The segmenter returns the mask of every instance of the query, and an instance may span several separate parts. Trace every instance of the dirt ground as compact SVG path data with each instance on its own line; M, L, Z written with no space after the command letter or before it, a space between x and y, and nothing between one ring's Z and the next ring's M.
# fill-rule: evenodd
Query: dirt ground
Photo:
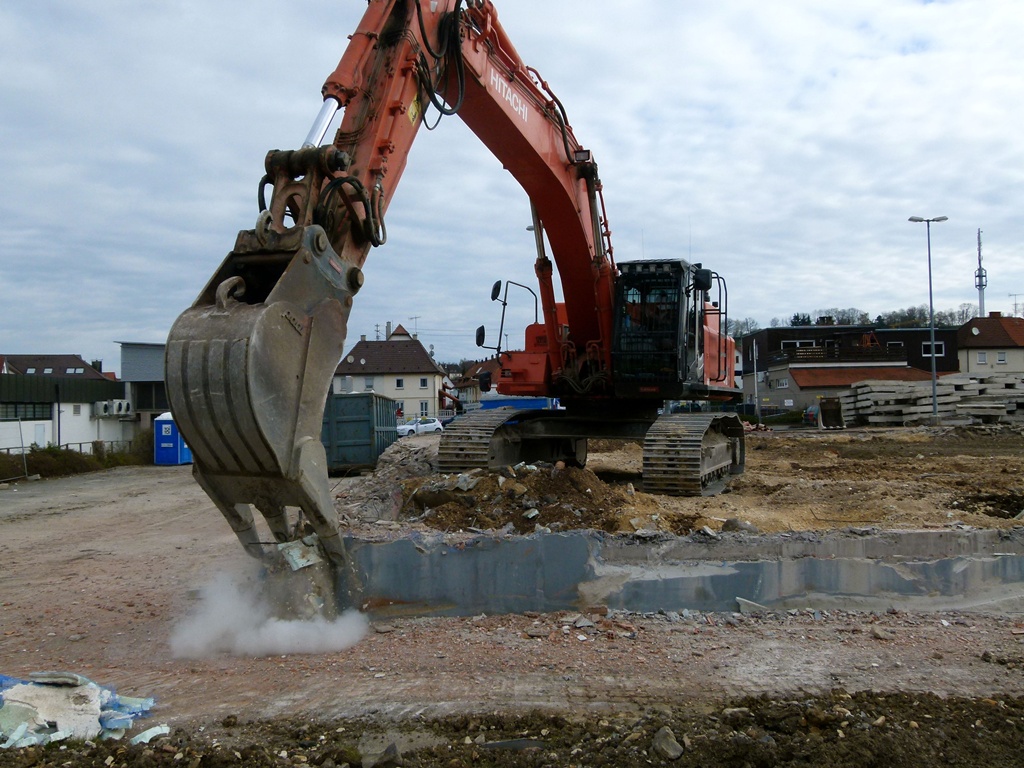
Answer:
M23 678L35 670L72 670L126 695L156 697L153 717L137 727L168 723L172 734L148 745L103 742L0 751L0 765L395 765L418 766L521 765L825 765L1019 765L1024 728L1024 617L1015 615L797 610L759 615L575 613L372 620L364 638L341 651L176 657L169 641L216 572L241 573L252 566L223 520L183 467L129 468L0 488L0 674ZM351 527L400 532L417 524L456 530L512 526L518 530L589 524L609 531L717 529L733 518L768 531L874 526L880 528L1010 527L1024 507L1024 437L1017 428L946 428L756 433L747 438L747 468L727 494L707 499L673 499L643 494L638 448L625 443L594 446L587 470L521 469L501 483L489 472L465 492L430 472L431 438L403 439L373 476L335 480L339 511ZM433 507L413 498L422 486L460 496Z

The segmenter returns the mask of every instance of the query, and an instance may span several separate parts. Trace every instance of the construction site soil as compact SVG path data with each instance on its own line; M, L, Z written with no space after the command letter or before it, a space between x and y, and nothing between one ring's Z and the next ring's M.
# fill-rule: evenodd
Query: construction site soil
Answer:
M754 613L630 613L593 607L583 612L373 619L359 642L330 653L175 654L171 640L216 572L245 572L252 562L185 467L126 467L71 478L15 483L0 489L0 674L24 678L37 669L74 671L126 695L156 697L153 717L136 729L167 722L171 732L146 744L76 741L0 751L0 766L224 765L587 766L903 766L1024 764L1024 616L986 612L865 612L814 608ZM776 532L856 528L934 530L1019 526L1024 504L1024 437L1018 427L986 426L757 433L747 435L746 472L720 497L677 499L643 493L639 446L627 443L593 444L587 468L527 467L447 479L432 472L437 438L407 438L388 450L375 473L334 480L340 517L354 535L396 538L420 527L461 535L491 528L517 533L590 527L627 537L651 530L678 533L705 527Z

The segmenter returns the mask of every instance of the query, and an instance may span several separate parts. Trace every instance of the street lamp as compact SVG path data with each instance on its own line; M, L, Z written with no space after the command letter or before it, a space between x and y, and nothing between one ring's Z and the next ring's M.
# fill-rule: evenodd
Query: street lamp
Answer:
M931 358L932 409L932 424L938 424L937 391L936 352L935 330L932 279L930 236L930 223L947 221L949 217L943 216L932 218L924 218L916 216L911 216L908 221L916 223L926 223L927 239L928 269L929 304L929 315Z

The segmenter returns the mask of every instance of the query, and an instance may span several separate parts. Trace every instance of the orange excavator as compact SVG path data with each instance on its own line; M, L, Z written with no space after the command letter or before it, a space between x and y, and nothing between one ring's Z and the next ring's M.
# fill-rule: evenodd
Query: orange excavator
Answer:
M544 459L584 462L588 437L644 439L643 483L646 491L676 494L712 494L743 467L743 427L736 415L695 408L685 414L661 413L667 400L707 402L736 400L733 341L727 334L726 284L716 272L680 259L615 263L596 161L575 137L562 104L536 70L524 64L505 32L491 0L371 0L340 62L322 87L323 104L301 148L267 153L255 228L239 232L234 246L191 307L172 325L166 349L167 388L174 417L194 456L194 475L253 556L274 556L274 549L258 535L252 507L261 512L279 548L313 533L332 563L345 563L320 437L322 417L333 373L343 353L348 318L369 252L387 241L385 218L414 140L431 112L460 117L522 186L533 209L541 315L527 329L522 351L495 350L502 366L494 386L504 394L558 397L563 408L547 411L499 409L463 414L447 428L438 454L442 471L453 471ZM338 112L344 113L332 141L323 142ZM553 281L557 273L564 301L556 301Z

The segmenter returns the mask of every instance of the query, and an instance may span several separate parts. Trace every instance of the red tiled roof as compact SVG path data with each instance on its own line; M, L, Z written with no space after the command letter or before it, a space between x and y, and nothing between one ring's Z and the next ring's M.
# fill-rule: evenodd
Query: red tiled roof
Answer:
M1004 348L1024 347L1024 318L995 316L980 318L974 318L960 328L957 334L958 347L967 349ZM973 329L978 329L976 334Z
M827 367L794 368L789 371L790 376L801 389L835 387L848 387L858 382L870 380L901 381L930 381L931 373L916 368L888 366L889 367L851 367L847 368Z
M458 389L467 389L478 385L480 372L489 371L492 376L492 381L496 382L500 375L501 366L498 360L494 359L490 359L482 362L470 364L466 367L462 378L453 385Z

